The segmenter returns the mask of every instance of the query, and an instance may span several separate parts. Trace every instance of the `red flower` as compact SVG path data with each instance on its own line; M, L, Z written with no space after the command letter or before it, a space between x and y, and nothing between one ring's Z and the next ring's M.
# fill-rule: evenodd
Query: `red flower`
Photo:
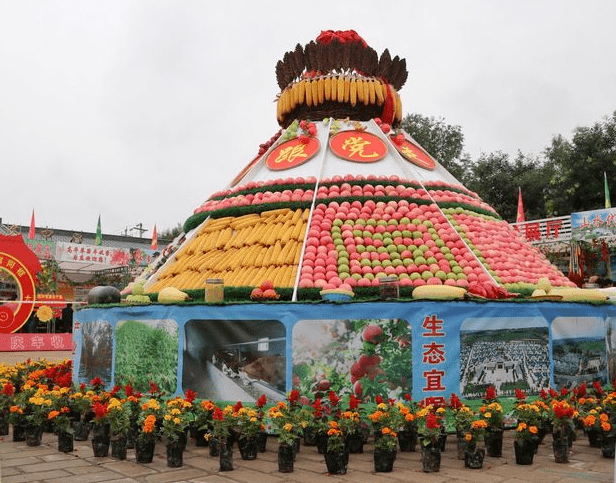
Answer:
M224 420L224 415L221 409L217 406L215 409L213 414L212 417L215 420L220 420L220 421Z
M575 390L574 388L574 392L576 396L576 397L580 398L581 397L585 397L587 394L587 387L586 383L581 383Z
M119 385L115 385L112 389L109 394L110 397L114 397L120 390L121 389Z
M525 401L527 397L526 393L522 390L518 388L516 388L515 391L516 399L519 401Z
M90 385L93 386L94 390L96 390L103 386L104 384L101 378L97 376L90 381Z
M334 391L329 391L328 396L329 400L331 403L331 404L335 406L336 405L339 403L340 399L336 394Z
M86 384L84 383L82 383L79 385L79 389L81 393L85 392L86 388Z
M486 390L485 394L484 399L489 400L493 400L497 398L497 395L496 390L494 386L489 386Z
M154 394L158 392L159 391L159 387L157 385L154 381L150 381L149 384L149 388L150 388L149 392L152 394Z
M594 381L592 385L594 389L598 396L602 396L604 392L603 387L602 389L601 383L597 380L598 381Z
M426 427L430 429L435 429L440 427L439 421L437 417L434 413L429 413L426 418Z
M103 404L99 402L95 402L92 407L93 410L95 414L95 417L100 420L101 419L107 414L107 403Z
M349 408L350 410L354 410L358 408L359 402L360 402L358 398L356 398L354 394L351 394L349 400Z
M410 402L412 400L412 396L408 393L405 393L404 396L405 400Z
M256 407L261 408L266 404L267 400L265 394L262 394L256 403Z
M242 402L240 401L238 401L233 407L233 411L236 412L238 412L243 406Z
M564 388L561 388L560 393L561 396L566 396L569 392L567 388L566 387L562 387Z
M185 392L185 400L190 403L191 403L195 400L196 396L196 392L190 389L187 389Z
M547 400L549 396L547 392L543 387L540 392L540 398L544 400Z
M550 388L549 391L549 395L553 398L557 398L558 396L559 395L557 391L552 388Z
M8 396L12 396L14 393L14 387L11 382L7 382L3 387L2 394Z
M375 401L378 405L379 404L383 403L383 399L381 395L377 395L375 399Z
M298 393L300 392L295 389L293 389L290 393L288 399L289 402L292 403L297 402L299 398L300 394Z
M315 410L319 410L322 409L321 402L322 401L321 398L316 398L312 406Z
M463 405L458 397L455 393L452 393L451 397L450 398L450 405L452 409L456 410L460 409Z
M131 384L127 384L126 386L125 384L124 390L127 397L129 397L133 395L135 393Z

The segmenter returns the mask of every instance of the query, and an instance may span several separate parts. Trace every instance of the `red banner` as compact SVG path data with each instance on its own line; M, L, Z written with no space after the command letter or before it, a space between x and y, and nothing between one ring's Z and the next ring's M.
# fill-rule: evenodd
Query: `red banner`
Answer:
M395 136L391 136L392 142L400 154L406 159L417 166L427 170L434 170L436 166L435 161L426 153L420 148L409 140L405 139L399 142Z
M71 333L14 333L12 334L0 334L0 352L54 351L72 351L74 347Z
M319 142L315 137L303 138L299 137L281 144L272 151L269 155L266 162L269 169L274 171L287 169L298 166L306 162L314 156L319 151Z
M351 161L363 163L370 163L378 161L384 158L387 153L387 147L383 141L377 136L370 133L359 131L343 131L333 136L330 141L330 149L339 157Z

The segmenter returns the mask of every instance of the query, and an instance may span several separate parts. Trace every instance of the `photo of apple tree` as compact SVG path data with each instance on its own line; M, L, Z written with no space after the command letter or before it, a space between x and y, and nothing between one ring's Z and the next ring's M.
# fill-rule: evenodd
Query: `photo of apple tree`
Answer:
M119 323L116 327L116 342L115 383L122 386L131 383L134 389L143 392L148 392L150 388L150 381L156 383L160 390L172 394L176 391L177 383L178 349L179 334L177 324L170 320L150 320L142 321L129 320Z
M400 398L405 393L412 391L412 354L410 326L404 319L337 319L335 320L301 320L293 327L293 387L306 395L322 391L334 390L339 394L354 394L358 397L373 398L378 395L390 398Z

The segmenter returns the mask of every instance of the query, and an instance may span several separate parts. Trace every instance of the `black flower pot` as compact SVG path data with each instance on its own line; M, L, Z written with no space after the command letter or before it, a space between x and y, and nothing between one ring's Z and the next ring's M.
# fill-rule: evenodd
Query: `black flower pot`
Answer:
M347 435L345 442L346 448L348 453L355 454L359 454L363 453L364 439L363 435L359 432L355 432Z
M325 454L327 450L328 437L326 431L320 430L322 431L318 431L315 438L316 442L317 450L319 454Z
M19 423L15 423L13 426L13 433L12 438L13 442L20 442L25 441L25 424Z
M375 448L374 451L374 466L375 472L389 472L393 471L393 465L396 458L396 449L390 449L392 450Z
M602 446L602 441L603 437L602 432L596 429L592 428L591 429L587 429L586 432L590 447L597 448L601 448Z
M258 435L258 451L262 453L266 452L267 445L268 435L266 431L260 431Z
M207 437L206 439L206 435L209 433L208 428L201 429L197 428L195 428L193 433L194 435L195 441L195 445L198 447L204 447L208 446L209 443Z
M139 463L152 463L153 459L155 447L155 440L144 440L138 437L135 442L135 447L136 461Z
M294 462L294 451L292 446L287 444L280 444L278 450L278 471L285 473L293 472Z
M116 459L121 460L126 460L127 456L128 440L127 436L123 435L113 435L110 442L111 452L111 456Z
M0 416L0 436L5 436L9 434L9 423L7 418L2 416Z
M422 468L423 472L436 472L440 471L441 457L441 453L440 444L433 445L435 446L430 445L426 446L422 444L421 450L421 454Z
M304 428L303 433L304 445L307 446L315 446L316 444L316 431L314 427L310 426Z
M477 448L473 450L466 450L464 454L465 467L472 469L478 469L482 468L485 455L485 449L481 448Z
M616 438L612 436L607 437L602 437L602 444L601 448L603 457L613 459L615 458L615 446Z
M183 466L183 453L185 449L185 444L181 441L169 441L166 446L167 467L175 468Z
M74 441L72 432L62 430L58 430L58 451L66 453L72 452L74 449Z
M91 429L91 423L88 421L73 421L74 439L76 441L85 441L88 439Z
M340 451L329 451L325 453L325 460L328 473L333 474L346 474L348 465L349 454L345 449Z
M40 446L42 441L43 427L39 425L28 425L25 429L25 441L28 446Z
M135 446L135 442L139 434L139 424L135 421L131 421L126 436L126 443L127 449L133 449Z
M221 443L220 447L219 464L219 471L229 471L233 470L233 449L231 445L227 443Z
M220 442L218 438L212 437L209 442L209 452L210 456L214 457L218 457L220 454Z
M104 457L108 456L110 444L110 426L107 424L100 425L93 425L92 432L92 441L91 441L93 452L95 457Z
M531 441L526 441L522 442L514 441L514 445L516 464L523 465L529 465L533 463L534 456L535 452L535 444Z
M569 439L567 433L555 433L552 445L553 445L553 451L556 464L557 463L569 463Z
M493 457L502 457L503 430L491 430L486 433L485 438L485 446L487 455Z
M397 433L398 435L398 442L401 452L415 452L418 436L416 430L402 430Z
M252 460L256 459L258 450L258 441L257 437L248 437L242 436L238 441L238 446L242 460Z

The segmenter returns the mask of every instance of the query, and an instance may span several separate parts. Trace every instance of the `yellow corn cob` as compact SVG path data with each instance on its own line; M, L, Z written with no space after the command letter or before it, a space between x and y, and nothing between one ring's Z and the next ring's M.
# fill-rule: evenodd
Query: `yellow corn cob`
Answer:
M292 213L291 220L294 225L300 221L301 219L302 214L302 210L300 209L290 212Z
M294 83L291 88L292 98L292 105L294 109L299 103L299 90L298 83Z
M364 89L363 85L364 83L363 79L358 79L356 80L357 88L357 100L360 104L364 102Z
M384 100L387 99L389 88L387 83L383 82L381 85L382 95Z
M305 100L305 89L306 85L305 80L301 80L301 81L297 83L298 91L298 104L303 104Z
M331 93L331 101L337 101L337 84L338 82L337 77L332 77L331 79L330 77Z
M291 237L293 230L294 227L292 223L292 220L287 220L284 224L280 231L279 236L280 239L282 244L288 243Z
M402 105L400 96L396 91L396 97L395 116L394 116L397 121L401 121L402 119Z
M355 106L357 102L357 83L356 79L352 79L350 85L349 101L351 105L351 106Z
M344 102L344 88L345 80L344 76L340 75L337 80L337 98L338 102Z
M319 102L319 91L318 80L315 79L311 81L312 98L313 105L317 105Z
M350 89L351 79L347 76L346 78L345 76L344 91L344 102L349 102L350 98Z
M300 240L300 235L305 224L302 220L299 220L295 225L294 227L290 238L296 240Z
M307 81L305 91L305 102L308 107L312 106L313 105L312 86L310 81Z
M305 209L302 215L302 219L306 221L309 219L310 213L310 209L306 208L308 209Z
M289 208L281 208L279 209L275 209L261 212L260 216L262 217L260 218L265 218L271 216L276 216L280 214L286 214L289 210Z
M369 88L369 103L371 104L375 104L376 102L376 93L375 88L376 90L375 81L373 80L369 80L367 84L368 84Z
M283 120L283 116L282 93L277 100L276 113L277 120L280 122Z
M218 248L223 248L230 239L231 239L233 232L232 228L229 227L222 230L217 241L216 246Z
M378 106L384 104L385 98L383 94L383 91L381 82L375 79L373 81L375 85L375 92Z
M324 99L328 101L331 100L332 88L332 80L330 76L324 78Z
M317 79L317 100L318 104L322 104L323 103L325 99L324 92L324 79L325 78L321 77Z
M280 240L277 240L274 246L274 249L272 255L272 262L277 264L280 258L280 254L282 249L282 244Z
M365 81L364 81L362 85L363 85L363 97L364 97L363 101L364 105L368 105L370 102L370 86L369 82Z
M229 224L229 226L235 229L240 229L249 226L254 225L260 218L259 214L253 213L234 218Z
M262 263L264 266L268 266L272 264L272 256L274 249L274 245L271 245L266 248Z
M464 288L460 287L445 285L426 285L415 287L411 295L415 299L436 299L440 300L455 299L461 299L466 291Z

